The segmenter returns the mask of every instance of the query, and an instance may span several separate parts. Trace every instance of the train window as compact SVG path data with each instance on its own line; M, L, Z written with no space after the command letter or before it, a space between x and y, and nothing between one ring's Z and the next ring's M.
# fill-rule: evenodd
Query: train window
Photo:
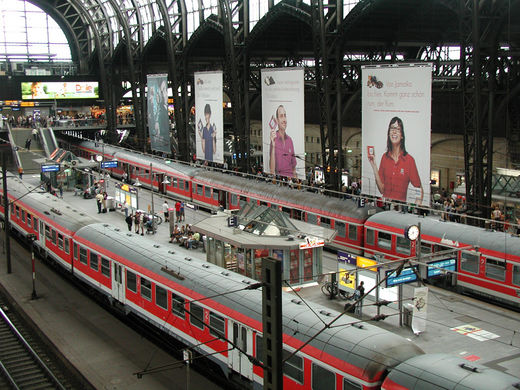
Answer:
M73 248L74 254L73 254L75 259L78 259L78 246L75 242L73 245Z
M155 288L155 297L156 305L166 310L168 310L167 296L167 290L161 287L156 285Z
M198 195L202 196L203 194L203 186L199 184L197 184L196 187L196 191Z
M190 323L197 327L197 328L204 329L204 325L203 320L204 317L203 308L193 303L190 303Z
M38 224L39 220L37 218L33 218L33 228L35 232L38 232Z
M151 281L143 277L142 276L140 282L141 296L144 297L146 299L151 301Z
M189 191L189 183L188 181L184 181L184 189L185 191Z
M433 250L434 248L434 252L439 252L443 251L452 250L453 248L446 246L438 245L434 245Z
M331 224L331 220L330 219L325 217L321 217L320 220L320 226L321 226L325 227L330 228Z
M472 254L467 252L462 252L461 255L461 270L477 274L479 273L479 255Z
M231 198L230 201L232 205L236 205L238 203L238 199L236 194L231 194Z
M63 235L59 233L58 234L58 245L59 249L62 249L63 251L64 246L63 239Z
M485 268L486 277L497 280L501 281L505 280L506 269L506 265L505 261L503 261L487 258L486 261L486 270Z
M52 229L51 232L52 241L55 246L57 242L57 238L56 231Z
M26 219L26 215L25 210L22 209L21 212L21 216L22 222L24 222L25 224Z
M127 270L126 269L127 288L131 291L135 293L137 292L137 283L136 276L134 273Z
M218 201L219 197L219 190L215 189L213 189L213 199Z
M378 246L385 249L391 249L391 234L379 231L378 234Z
M86 248L80 247L79 252L79 259L82 264L87 265L87 252Z
M177 316L183 318L185 318L185 309L184 311L185 303L185 299L173 293L171 294L172 300L172 313L173 313Z
M410 254L410 240L404 237L400 236L396 236L396 251L400 253L406 254Z
M101 271L104 276L109 277L110 277L110 261L102 257L101 260Z
M27 213L27 223L28 227L31 227L32 223L32 217L30 213Z
M303 358L299 356L294 355L288 358L291 354L291 353L284 349L283 352L283 360L285 360L283 367L283 373L287 376L302 384L304 380L304 373Z
M512 283L515 285L520 286L520 266L516 265L513 266Z
M366 244L370 245L374 245L375 241L375 233L373 229L367 229L366 232Z
M69 239L67 238L66 237L64 241L65 247L64 251L68 254L69 252Z
M256 337L256 358L259 360L257 361L263 362L263 340L262 336L257 334Z
M210 334L217 337L219 336L224 337L225 335L225 322L224 318L212 312L210 312L209 319L210 330Z
M309 213L307 213L307 223L316 224L317 224L317 216L313 214Z
M50 231L51 231L50 227L47 225L45 225L45 235L46 239L50 240L51 235Z
M336 388L336 382L335 373L324 368L318 365L313 363L312 366L312 390L332 390Z
M205 189L205 197L210 198L211 198L211 188L206 186Z
M91 252L90 255L90 267L97 272L99 270L99 266L98 255L94 253Z
M353 382L345 378L343 378L343 390L362 390L362 386L359 384Z
M183 179L179 179L179 184L178 188L181 190L184 190L184 181Z
M424 254L428 254L432 252L432 245L429 243L421 242L421 253Z
M349 237L348 235L349 240L356 241L357 241L357 225L353 224L349 224Z
M303 214L301 210L293 209L292 211L293 215L292 215L294 219L298 220L302 220L302 214Z
M16 213L16 217L19 218L20 218L20 210L19 206L15 206Z
M345 237L346 233L346 227L345 223L336 220L335 223L335 228L337 231L337 237Z
M177 187L177 178L173 178L173 176L170 181L171 181L171 186L175 188Z

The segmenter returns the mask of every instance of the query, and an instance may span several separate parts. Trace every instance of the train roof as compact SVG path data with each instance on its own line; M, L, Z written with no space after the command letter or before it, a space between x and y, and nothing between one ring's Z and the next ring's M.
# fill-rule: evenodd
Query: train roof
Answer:
M186 164L182 164L161 158L161 157L149 155L136 151L129 150L121 147L90 141L82 141L79 145L87 148L96 150L101 153L103 152L110 155L114 158L122 161L129 160L144 166L148 166L152 164L154 170L168 171L178 175L183 175L187 177L192 177L201 169L199 168L190 166ZM166 161L170 161L167 164Z
M422 217L416 214L402 213L395 211L383 211L369 217L366 223L367 227L374 226L371 224L379 224L405 230L407 226L420 224L422 234L441 238L441 244L454 245L461 243L483 248L503 253L520 253L520 237L512 236L508 233L500 232L454 222L444 221L438 217L430 216Z
M77 236L94 243L101 248L109 248L114 253L125 258L131 262L180 286L199 293L203 296L213 296L212 300L253 319L261 324L262 319L261 290L244 290L248 286L258 282L254 280L203 261L188 258L174 252L169 245L157 245L136 234L124 232L109 225L100 223L87 226L78 231ZM327 329L312 341L311 346L332 354L346 364L352 364L363 369L366 376L380 373L387 366L392 367L413 356L424 352L412 342L368 323L362 323L362 326L351 326L352 322L359 322L355 318L344 316L336 323L337 327ZM317 334L323 327L325 322L329 322L340 313L312 305L316 315L291 295L283 293L283 312L284 332L304 342ZM182 275L183 279L179 279L176 275ZM171 271L165 273L165 267Z
M492 389L497 390L518 389L520 385L520 379L513 376L463 359L459 357L446 354L429 354L414 357L394 368L387 377L387 379L402 386L407 389L414 389L427 390L431 389L476 390L485 390Z
M32 186L16 178L8 178L8 193L18 199L20 203L25 203L30 207L44 213L46 218L53 220L60 226L71 232L75 232L84 226L98 222L99 220L81 211L76 209L68 203L57 197L37 187Z
M225 174L218 171L202 170L197 175L196 180L208 183L217 188L227 187L231 189L235 192L247 197L251 196L257 198L262 197L265 201L288 206L296 205L300 208L313 209L326 211L334 215L347 215L355 219L363 221L367 218L371 207L358 207L357 199L344 199L336 198L317 193L313 193L306 190L300 190L286 186L282 186L263 179L249 179L233 174Z

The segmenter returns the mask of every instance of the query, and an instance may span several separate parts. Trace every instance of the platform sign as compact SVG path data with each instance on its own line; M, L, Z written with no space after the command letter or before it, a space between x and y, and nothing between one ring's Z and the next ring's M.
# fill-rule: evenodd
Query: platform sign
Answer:
M427 278L432 277L440 275L448 271L456 271L456 258L451 258L449 259L445 259L428 263L427 272Z
M101 164L101 168L105 169L110 168L117 168L117 164L119 163L115 160L112 160L108 161L102 161Z
M346 252L340 251L338 251L337 254L337 262L339 263L343 263L350 264L356 266L357 256Z
M60 169L60 164L43 164L45 165L41 165L41 171L42 173L51 172L58 172Z
M386 277L387 275L386 283L386 287L390 287L415 281L417 280L417 271L416 267L408 267L403 269L401 273L398 276L396 270L386 271Z

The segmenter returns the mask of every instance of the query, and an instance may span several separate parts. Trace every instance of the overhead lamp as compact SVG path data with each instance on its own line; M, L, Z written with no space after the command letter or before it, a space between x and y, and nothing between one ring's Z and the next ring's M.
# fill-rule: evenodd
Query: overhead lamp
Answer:
M139 178L136 178L135 183L134 181L134 186L138 187L142 185L141 184L139 181Z
M167 178L166 176L162 182L162 184L168 185L172 183L168 180L168 176Z

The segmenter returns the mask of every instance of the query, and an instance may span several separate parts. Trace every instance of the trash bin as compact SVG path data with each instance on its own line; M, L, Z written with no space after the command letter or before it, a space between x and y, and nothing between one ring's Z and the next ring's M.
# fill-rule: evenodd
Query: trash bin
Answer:
M409 303L403 305L403 325L408 327L410 328L412 327L413 311L413 305Z
M107 197L106 202L106 206L109 211L115 211L115 198L113 197Z

